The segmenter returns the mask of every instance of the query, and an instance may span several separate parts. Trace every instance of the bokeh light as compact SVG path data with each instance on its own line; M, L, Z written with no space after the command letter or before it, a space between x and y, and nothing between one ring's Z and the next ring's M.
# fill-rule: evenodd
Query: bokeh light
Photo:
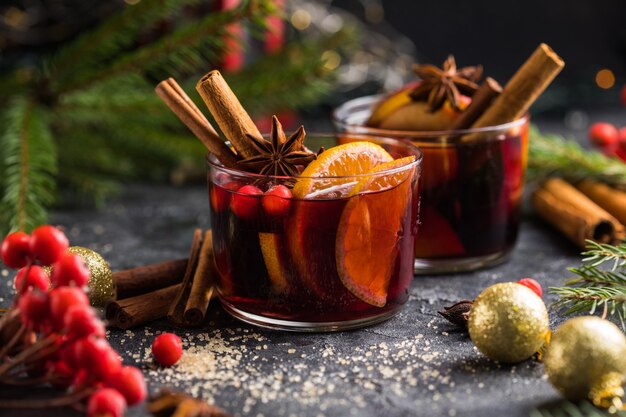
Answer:
M609 89L613 87L615 83L615 76L610 69L602 69L596 73L595 79L597 86L603 89Z

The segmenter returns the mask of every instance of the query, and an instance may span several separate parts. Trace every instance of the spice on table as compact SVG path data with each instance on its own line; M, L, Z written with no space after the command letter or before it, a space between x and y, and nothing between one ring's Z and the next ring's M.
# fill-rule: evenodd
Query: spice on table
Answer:
M609 243L614 244L622 240L625 236L624 227L618 220L566 181L556 178L550 178L532 193L532 203L534 208L540 216L557 228L579 247L584 248L588 239L601 243Z
M189 255L189 259L182 282L175 297L171 302L167 314L169 321L180 326L184 325L184 313L193 283L194 274L197 268L202 246L204 239L204 235L201 229L195 229L192 244Z
M115 300L108 303L105 310L105 315L109 325L123 329L128 329L153 321L160 319L166 316L170 307L171 301L177 294L183 284L177 284L154 291L120 300Z
M159 395L150 400L147 406L149 412L156 417L230 417L230 415L218 407L209 404L199 399L180 393L171 392L167 390L163 390Z
M162 262L141 266L127 270L119 271L113 273L113 280L115 291L115 298L119 300L147 293L175 285L181 282L187 265L187 259L180 259L176 260L169 260Z
M612 215L623 225L626 225L626 192L615 189L603 183L589 179L587 179L577 184L577 188L593 201Z
M194 326L200 325L204 321L209 303L212 296L216 277L218 273L214 261L212 232L209 230L204 237L196 270L195 270L190 292L183 315L185 325Z
M446 307L445 306L443 310L439 310L438 313L446 319L460 328L467 329L467 323L472 306L473 302L472 300L461 300L450 306Z

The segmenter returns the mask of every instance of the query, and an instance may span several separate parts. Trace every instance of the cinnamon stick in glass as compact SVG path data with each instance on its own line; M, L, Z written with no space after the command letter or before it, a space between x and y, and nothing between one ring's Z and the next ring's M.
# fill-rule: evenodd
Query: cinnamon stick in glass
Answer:
M197 267L194 273L189 296L185 308L183 316L186 325L191 326L197 326L203 323L205 318L208 306L213 294L215 281L217 275L217 271L214 261L212 234L210 230L205 234L200 253Z
M207 106L222 132L235 148L239 156L243 158L247 158L259 154L249 140L245 134L250 134L257 137L262 137L260 132L231 89L219 71L213 70L202 77L197 84L196 88Z
M183 316L191 290L194 273L197 268L204 236L201 229L195 229L194 235L188 261L183 279L178 291L172 299L170 299L169 308L167 312L167 317L173 324L181 326L185 325Z
M526 113L531 105L548 86L564 66L563 60L546 44L542 43L512 77L506 85L501 93L471 127L476 128L499 125L516 120ZM480 134L476 133L462 138L463 141L471 141L480 138Z
M602 243L618 244L624 237L624 226L614 217L592 201L572 185L561 179L551 178L533 192L531 200L534 208L539 215L559 230L572 241L581 248L585 248L587 239Z
M173 78L169 78L160 82L155 89L158 95L179 118L200 140L211 153L215 154L222 164L228 168L232 168L236 167L238 158L223 141L210 123L184 91Z
M626 192L613 188L603 183L589 179L587 179L577 184L578 189L580 190L588 197L616 218L622 225L626 225Z
M469 128L486 110L497 96L502 93L502 88L496 80L490 77L487 77L472 96L472 100L468 107L455 118L449 130L459 130Z
M179 259L177 260L170 260L138 267L113 273L113 281L115 292L115 299L123 299L150 292L173 285L181 282L187 265L187 259Z
M182 283L171 286L147 293L132 297L120 300L110 301L107 305L105 311L105 316L111 326L123 329L127 329L141 325L164 317L167 315L171 301L180 290Z

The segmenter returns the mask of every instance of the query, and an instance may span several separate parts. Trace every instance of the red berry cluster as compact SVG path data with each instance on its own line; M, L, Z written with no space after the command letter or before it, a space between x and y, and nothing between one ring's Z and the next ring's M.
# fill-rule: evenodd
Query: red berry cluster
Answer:
M210 195L210 199L213 210L217 213L222 212L229 208L235 216L246 221L253 221L257 219L262 215L270 219L278 219L288 214L290 210L292 194L289 188L282 184L273 186L264 192L259 187L250 184L241 186L236 182L232 181L220 186L213 186Z
M618 157L624 161L626 161L626 127L623 127L618 130L616 126L610 123L604 122L597 122L591 126L588 133L591 144L602 151L605 155Z
M16 292L14 307L0 324L0 336L7 332L13 318L20 328L0 350L0 384L9 378L19 380L21 384L46 383L69 390L67 396L79 400L88 397L87 410L89 416L109 415L113 417L122 416L127 406L136 404L144 400L148 393L142 372L135 367L123 366L120 355L106 342L104 324L90 306L85 290L89 277L89 271L80 257L67 251L69 244L67 237L57 228L47 225L36 228L30 236L22 232L10 233L4 240L0 249L2 260L10 268L19 268L14 281ZM49 279L42 266L52 266L52 271Z

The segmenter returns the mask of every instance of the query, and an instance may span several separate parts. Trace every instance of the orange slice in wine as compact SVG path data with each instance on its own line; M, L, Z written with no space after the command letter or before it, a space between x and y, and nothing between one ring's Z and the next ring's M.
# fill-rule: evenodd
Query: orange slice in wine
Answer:
M265 233L261 232L259 235L259 241L262 254L270 280L277 292L282 293L288 289L288 284L285 259L279 255L282 254L280 236L274 233Z
M412 176L415 168L401 170L384 175L375 175L362 179L351 192L352 197L344 208L337 232L336 247L336 256L337 270L341 281L348 290L357 297L367 303L382 308L387 302L387 293L395 261L398 241L402 226L402 221L411 200ZM384 163L373 168L370 173L399 169L412 162L416 159L411 156Z

